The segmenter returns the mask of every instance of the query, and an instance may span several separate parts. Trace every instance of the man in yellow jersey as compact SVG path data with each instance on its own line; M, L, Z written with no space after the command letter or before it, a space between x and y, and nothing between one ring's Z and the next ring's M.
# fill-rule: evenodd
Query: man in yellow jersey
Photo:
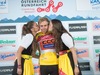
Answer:
M56 54L54 42L55 42L54 39L53 34L52 36L52 32L48 31L49 29L48 30L50 22L47 18L43 17L39 19L38 23L40 27L40 31L42 32L38 32L36 35L36 41L38 42L40 50L40 54L41 54L39 59L40 69L40 74L43 75L49 75L47 74L52 75L59 75L58 72L58 66L57 55Z

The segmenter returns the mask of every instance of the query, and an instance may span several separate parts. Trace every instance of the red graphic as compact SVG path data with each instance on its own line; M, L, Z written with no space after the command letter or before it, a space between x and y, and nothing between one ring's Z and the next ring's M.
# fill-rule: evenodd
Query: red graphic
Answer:
M44 40L40 42L40 46L42 50L45 50L49 48L50 49L54 49L54 39L48 39L50 40L46 39L48 40Z
M39 8L41 7L37 8L38 13L39 12L45 11L48 12L50 11L50 7L52 7L52 10L53 12L57 12L59 7L60 7L64 4L62 2L58 2L58 4L55 8L54 3L54 1L52 0L50 0L48 6L45 8Z
M61 68L59 71L59 75L68 75L66 74L62 71L62 70Z

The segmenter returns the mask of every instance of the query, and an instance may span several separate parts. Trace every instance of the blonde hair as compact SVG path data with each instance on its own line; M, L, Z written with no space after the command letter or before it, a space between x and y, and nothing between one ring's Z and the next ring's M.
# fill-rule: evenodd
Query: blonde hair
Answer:
M39 24L44 21L47 21L49 26L50 22L49 19L45 17L41 17L38 22L38 24Z

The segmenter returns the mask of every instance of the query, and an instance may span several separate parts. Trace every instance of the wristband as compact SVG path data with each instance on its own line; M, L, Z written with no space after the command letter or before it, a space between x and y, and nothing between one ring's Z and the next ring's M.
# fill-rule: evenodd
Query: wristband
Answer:
M20 69L21 69L21 65L18 65L17 68Z
M76 67L80 66L78 65L78 64L74 66Z

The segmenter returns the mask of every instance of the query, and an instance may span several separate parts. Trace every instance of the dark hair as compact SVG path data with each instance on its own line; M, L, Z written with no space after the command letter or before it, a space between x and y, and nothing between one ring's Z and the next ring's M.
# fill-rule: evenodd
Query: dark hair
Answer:
M22 35L25 35L29 33L33 33L32 32L31 30L34 24L34 21L29 21L28 23L23 25L22 31Z
M61 35L64 33L70 34L68 35L72 37L70 33L64 28L61 21L57 19L52 19L51 21L53 26L53 30L52 30L54 38L55 38L55 47L58 53L60 49L61 51L63 48L62 49L63 46L61 38ZM74 44L74 41L73 42Z

